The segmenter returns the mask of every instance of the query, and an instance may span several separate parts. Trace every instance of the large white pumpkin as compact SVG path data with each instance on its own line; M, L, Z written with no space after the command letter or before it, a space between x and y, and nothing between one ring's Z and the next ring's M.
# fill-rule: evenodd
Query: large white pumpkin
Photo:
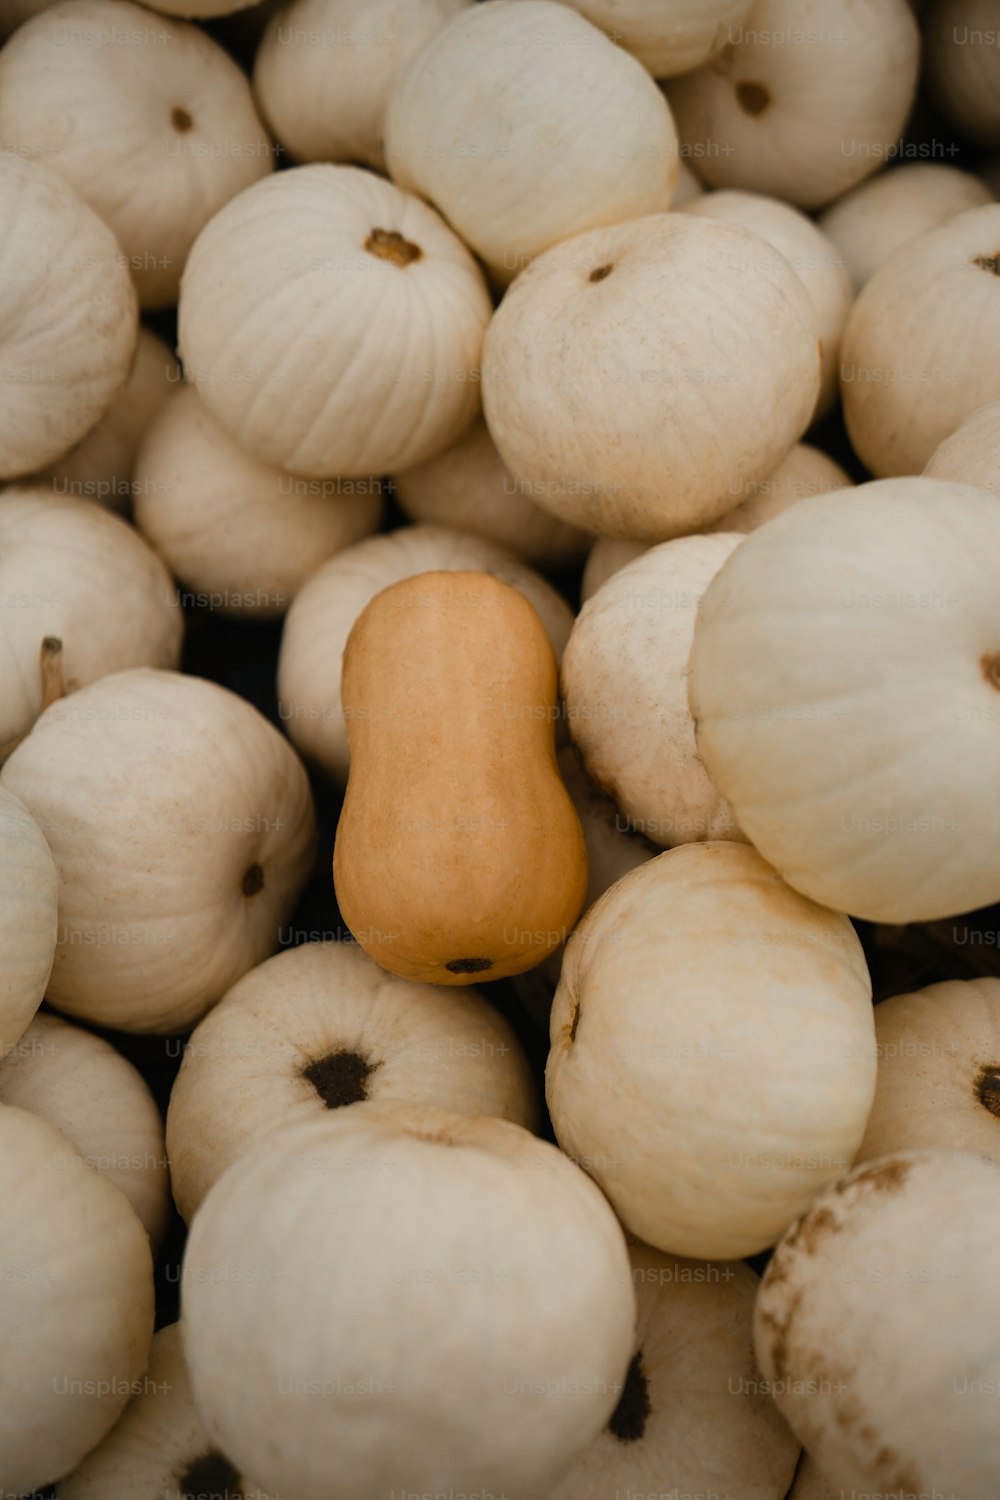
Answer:
M925 477L968 484L1000 494L1000 399L975 409L932 453L924 470Z
M1000 21L995 0L932 0L923 24L927 82L930 95L948 121L962 134L985 146L1000 148Z
M57 938L58 875L46 840L25 807L6 788L0 788L0 1058L14 1049L42 1002L52 966Z
M563 0L608 34L612 40L638 58L654 77L666 77L698 69L724 48L738 31L750 8L751 0Z

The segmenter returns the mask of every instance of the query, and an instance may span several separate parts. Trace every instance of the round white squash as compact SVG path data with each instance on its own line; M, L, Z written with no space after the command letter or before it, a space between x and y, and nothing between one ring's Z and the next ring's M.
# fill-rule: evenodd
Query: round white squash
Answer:
M0 286L0 373L4 397L0 415L0 481L27 474L59 458L97 423L126 382L137 339L137 307L135 291L115 238L94 212L57 175L15 154L0 150L0 221L4 226L4 271Z
M1000 1467L1000 1426L996 1419L1000 1371L1000 1280L996 1273L996 1246L1000 1228L1000 1167L968 1153L932 1151L891 1154L860 1166L814 1204L779 1245L763 1278L754 1319L757 1360L784 1416L815 1461L835 1494L953 1495L965 1500L992 1500Z
M669 106L643 66L567 6L550 0L500 0L464 9L426 44L391 92L386 118L386 161L394 181L434 203L501 284L507 284L535 255L579 232L668 209L677 172L678 146Z
M1000 331L1000 203L965 211L898 248L870 279L852 308L842 347L841 380L845 419L851 443L862 462L878 477L920 473L936 447L978 407L1000 397L1000 369L994 356Z
M944 163L911 162L873 176L831 204L820 217L819 228L839 248L858 291L863 287L881 264L901 245L967 209L991 203L994 195L976 176Z
M636 1343L623 1394L609 1424L550 1493L549 1500L636 1500L645 1497L739 1496L741 1500L785 1500L799 1448L760 1381L753 1355L753 1306L760 1278L745 1264L721 1266L667 1256L636 1242L630 1246L631 1273L639 1308Z
M653 547L619 570L584 606L577 618L563 657L561 680L569 729L589 775L614 801L634 829L662 848L698 840L742 837L725 802L713 786L698 755L687 693L687 670L698 605L706 587L743 539L735 533L684 537Z
M932 0L923 22L925 67L929 94L948 122L962 134L987 147L1000 147L1000 18L995 0Z
M432 35L473 0L294 0L271 17L254 60L254 89L261 110L279 140L297 161L361 162L381 171L385 168L384 129L385 112L392 87Z
M745 834L792 886L819 902L877 922L904 923L954 915L1000 899L1000 785L995 774L1000 746L1000 596L982 559L1000 554L1000 513L995 496L970 487L917 477L872 483L803 501L749 537L710 585L700 607L691 659L689 692L701 757Z
M676 847L623 878L592 908L569 939L552 1011L545 1091L558 1141L598 1181L627 1228L652 1246L686 1256L733 1260L771 1246L821 1189L847 1171L860 1144L874 1092L876 1064L871 987L860 942L847 918L809 902L788 887L751 847L730 843L703 843Z
M306 476L369 476L422 462L455 441L480 409L480 348L492 308L482 273L464 246L433 209L371 173L350 166L312 165L283 172L240 195L211 221L194 245L184 276L179 313L180 350L188 374L212 412L243 446L265 461Z
M197 600L235 618L269 618L283 615L304 580L327 559L376 529L381 515L381 485L379 479L328 480L296 477L247 453L214 418L193 386L181 389L145 435L135 461L135 524Z
M155 1102L142 1076L112 1045L91 1033L47 1013L37 1014L17 1044L0 1063L0 1102L39 1114L56 1126L86 1161L122 1190L144 1227L155 1250L162 1240L172 1213L163 1123Z
M46 840L25 807L6 788L0 788L0 1064L18 1043L41 1004L52 967L57 937L58 875Z
M484 353L483 396L487 424L504 462L544 508L588 530L654 542L703 527L731 507L727 489L763 478L774 469L811 420L819 389L820 349L814 307L796 271L750 230L683 212L661 215L581 234L549 251L526 269L506 294L488 329Z
M988 403L972 412L932 453L923 471L926 477L972 485L1000 495L1000 400Z
M115 232L123 265L131 269L143 308L175 303L184 262L199 230L229 199L273 169L273 148L257 115L246 77L224 50L197 27L156 17L130 0L60 0L20 28L0 54L0 141L6 149L36 159L62 176Z
M49 1121L19 1108L0 1106L0 1196L11 1208L6 1217L0 1302L4 1355L0 1377L0 1466L4 1490L12 1496L39 1489L69 1471L111 1429L143 1373L153 1330L154 1295L151 1253L146 1233L122 1192L86 1164L68 1140Z
M279 1131L230 1168L205 1200L192 1226L183 1269L182 1316L185 1347L197 1401L212 1437L227 1454L272 1489L305 1500L349 1500L399 1491L543 1495L600 1430L616 1406L633 1347L635 1303L624 1236L602 1195L564 1155L513 1123L430 1108L395 1109L368 1103Z
M688 72L702 66L730 42L750 10L751 0L564 0L607 33L613 41L636 57L657 78Z
M819 207L871 174L893 153L913 102L919 67L919 31L906 0L756 0L746 23L710 65L671 83L668 93L681 136L696 156L699 173L711 186L744 189L772 195L808 209Z
M534 1080L515 1033L497 1010L471 988L459 992L407 981L378 968L354 942L311 942L282 953L245 975L191 1035L171 1094L167 1139L175 1201L188 1223L209 1190L232 1162L283 1124L322 1117L329 1111L364 1100L403 1105L435 1104L468 1115L496 1115L532 1129L539 1119Z
M138 669L109 676L49 708L3 768L2 781L45 828L60 877L60 935L47 996L56 1008L95 1023L135 1032L170 1033L190 1027L241 975L268 956L311 868L315 842L312 800L304 769L286 740L245 700L211 682L175 673Z
M69 691L131 666L174 667L179 659L184 620L172 582L159 559L130 526L91 500L55 494L41 487L13 486L0 493L0 604L6 606L0 614L0 746L6 747L28 732L54 688L47 680L46 641L61 645L58 668L64 688Z
M376 594L395 583L427 571L481 570L514 586L528 599L541 617L558 661L569 637L574 615L565 600L543 579L512 554L479 537L445 527L411 526L364 540L329 561L310 577L295 599L286 619L278 670L279 714L295 746L337 782L346 783L349 764L349 750L340 694L343 651L353 623Z

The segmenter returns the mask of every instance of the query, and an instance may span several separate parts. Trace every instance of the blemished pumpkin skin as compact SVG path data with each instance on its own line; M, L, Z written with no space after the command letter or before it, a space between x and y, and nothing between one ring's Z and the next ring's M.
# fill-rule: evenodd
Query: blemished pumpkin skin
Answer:
M564 940L580 912L588 880L584 833L556 766L554 726L559 713L556 661L539 616L517 590L481 572L431 572L403 581L377 595L353 626L344 655L342 698L351 749L351 771L335 840L334 881L341 914L360 944L380 965L405 978L440 984L465 984L504 977L534 967Z
M0 788L0 1060L16 1045L36 1013L43 998L53 963L57 934L58 874L45 838L25 807L6 788Z
M624 1235L605 1199L579 1169L554 1147L510 1122L437 1109L360 1104L277 1132L233 1165L210 1192L192 1224L182 1275L182 1332L196 1400L211 1436L230 1457L273 1491L306 1500L344 1500L421 1491L543 1497L607 1421L618 1400L633 1347L636 1308Z
M777 1247L762 1280L754 1315L757 1361L787 1422L812 1456L835 1497L843 1493L956 1495L963 1500L992 1500L1000 1467L1000 1429L995 1416L1000 1382L1000 1281L996 1273L996 1246L1000 1225L1000 1167L974 1154L943 1150L892 1153L862 1164L815 1202Z
M901 923L944 918L1000 899L1000 788L995 777L1000 738L1000 599L981 561L1000 548L1000 511L992 494L967 486L917 477L870 483L802 501L746 539L709 586L700 605L690 662L689 695L701 758L745 834L792 886L824 905L878 922Z
M181 1215L189 1224L203 1199L228 1166L268 1134L288 1123L316 1118L365 1099L392 1104L435 1104L463 1114L503 1117L532 1130L539 1121L534 1079L516 1035L502 1016L474 989L461 992L405 981L380 969L354 942L309 942L273 957L243 977L192 1033L171 1096L166 1129L174 1195Z
M1 784L20 798L46 833L60 877L59 939L46 998L61 1012L119 1030L167 1034L189 1028L248 970L270 955L312 866L315 849L314 813L306 772L288 743L247 701L211 682L172 672L137 669L111 675L48 708L0 772Z
M746 18L751 6L751 0L623 0L566 0L581 14L608 33L614 41L638 59L654 77L662 78L688 72L702 66L721 50Z
M109 1042L46 1012L37 1014L17 1044L0 1061L0 1104L16 1106L42 1116L56 1126L89 1164L121 1189L142 1223L155 1250L162 1240L172 1212L163 1123L155 1102L142 1076Z
M972 485L1000 495L1000 401L994 401L980 407L964 420L961 425L934 450L924 470L926 477Z
M931 0L923 23L925 65L929 95L946 119L961 134L987 147L1000 148L1000 53L997 46L997 12L992 0Z
M86 1162L54 1125L25 1109L0 1106L0 1194L18 1210L8 1214L4 1234L4 1274L0 1279L0 1324L4 1332L4 1357L0 1374L0 1467L5 1491L14 1496L39 1489L69 1471L113 1426L144 1370L154 1325L153 1264L147 1235L123 1193Z
M136 346L138 309L135 290L113 234L73 190L54 173L22 157L0 149L0 218L4 226L4 273L0 289L0 362L4 375L4 397L0 421L0 481L23 476L54 461L96 425L125 384Z
M414 525L356 543L318 569L299 590L286 619L278 667L279 715L294 745L338 784L346 784L350 760L347 730L341 700L342 657L350 630L368 603L382 590L419 573L449 569L483 571L516 587L539 612L558 662L572 629L573 613L566 601L549 583L510 552L486 540L450 527Z
M875 1088L876 1060L870 982L861 945L848 919L799 897L748 845L708 841L671 849L623 878L592 907L568 942L551 1016L545 1093L559 1145L595 1177L628 1230L663 1252L722 1261L741 1258L771 1246L817 1193L848 1170L861 1140Z

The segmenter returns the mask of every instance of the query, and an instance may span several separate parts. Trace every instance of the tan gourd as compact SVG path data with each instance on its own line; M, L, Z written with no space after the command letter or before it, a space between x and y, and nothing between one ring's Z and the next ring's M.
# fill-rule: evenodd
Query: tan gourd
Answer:
M351 771L334 847L334 880L341 914L362 947L384 967L407 978L447 985L503 977L535 966L562 942L580 912L586 888L587 864L583 831L555 764L554 724L558 714L556 661L540 618L519 592L483 572L435 572L408 579L377 595L354 624L345 650L342 697L351 750Z
M1000 148L1000 53L997 9L992 0L931 0L923 24L927 85L931 97L946 119L961 134L983 145Z
M57 936L58 875L45 838L25 807L6 788L0 788L0 1059L16 1046L42 1001L52 966Z
M750 8L751 0L565 0L608 34L615 42L637 57L654 76L660 78L688 72L703 65L719 52L738 34Z
M379 969L353 942L309 942L274 957L244 976L191 1035L171 1096L166 1129L173 1189L180 1213L189 1223L208 1191L232 1162L281 1125L316 1118L365 1099L394 1104L436 1104L467 1115L494 1115L531 1128L537 1123L538 1107L533 1077L515 1034L503 1017L472 989L456 992L408 982Z
M1000 494L1000 400L988 403L972 412L932 453L924 470L925 477L968 484Z

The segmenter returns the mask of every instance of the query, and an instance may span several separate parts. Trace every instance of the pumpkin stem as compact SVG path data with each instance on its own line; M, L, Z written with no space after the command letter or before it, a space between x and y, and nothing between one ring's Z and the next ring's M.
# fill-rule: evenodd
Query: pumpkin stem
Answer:
M981 662L982 670L987 682L1000 692L1000 651L984 655Z
M619 1401L608 1423L609 1430L620 1442L629 1443L642 1439L651 1409L648 1388L648 1381L642 1366L642 1350L635 1354L630 1362Z
M42 689L40 713L65 696L66 688L62 668L62 641L58 637L44 637L40 649L39 669ZM27 737L30 730L0 745L0 765L4 762Z
M396 231L390 231L375 227L371 232L365 244L365 249L374 256L387 260L399 266L404 267L421 258L423 253L420 247L408 241Z
M492 968L492 960L485 958L462 958L447 962L444 966L449 972L457 974L467 974L484 972Z
M331 1053L312 1062L302 1070L302 1075L314 1088L325 1106L330 1110L366 1100L368 1096L368 1081L379 1065L371 1063L357 1052L345 1050Z
M240 1477L233 1465L217 1450L212 1450L192 1462L180 1477L180 1500L242 1500L239 1489Z
M771 96L767 88L760 84L752 82L741 82L736 85L736 94L739 104L748 115L755 117L761 114L767 108L771 101Z
M977 1080L975 1092L979 1102L985 1109L996 1117L1000 1119L1000 1064L984 1065Z
M989 272L992 274L1000 276L1000 251L992 256L979 256L974 258L973 264L980 268Z

